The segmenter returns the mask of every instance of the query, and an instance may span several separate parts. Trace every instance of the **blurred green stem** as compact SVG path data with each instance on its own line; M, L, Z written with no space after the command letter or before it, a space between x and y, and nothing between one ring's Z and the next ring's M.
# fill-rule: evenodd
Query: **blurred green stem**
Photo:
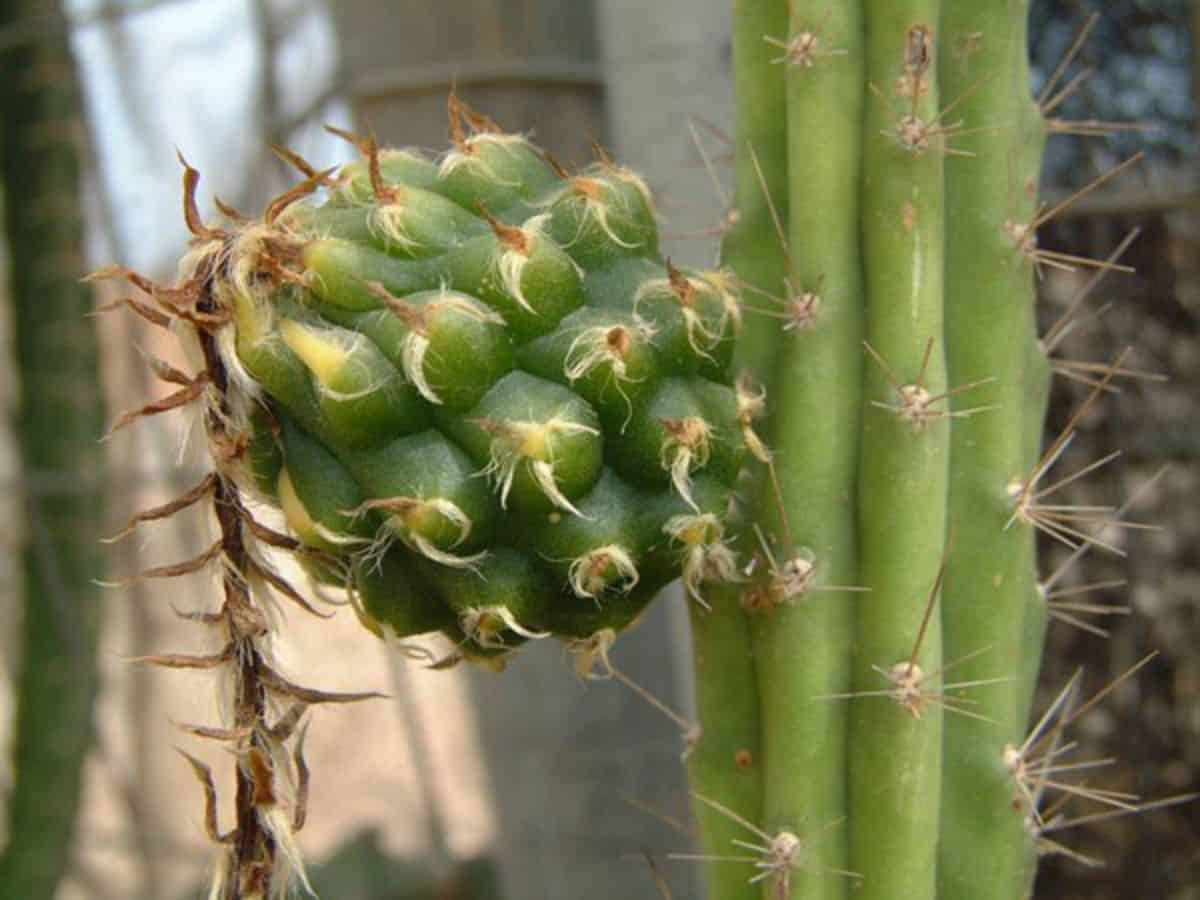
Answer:
M76 74L64 30L45 40L21 45L0 56L0 133L17 369L20 385L16 425L25 493L23 660L16 682L15 788L9 802L9 842L0 861L0 892L6 897L40 900L53 897L67 867L82 784L82 764L92 738L92 708L96 685L96 640L101 609L94 580L100 569L98 541L102 526L102 455L97 445L105 414L97 368L97 339L89 311L92 292L78 282L83 269L79 147L82 135ZM34 0L0 0L0 29L46 16L45 3Z

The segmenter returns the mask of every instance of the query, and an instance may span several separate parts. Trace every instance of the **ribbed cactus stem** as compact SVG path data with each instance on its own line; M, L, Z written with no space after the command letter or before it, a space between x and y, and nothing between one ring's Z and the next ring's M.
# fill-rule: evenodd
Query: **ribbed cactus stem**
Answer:
M935 898L942 741L942 650L936 591L945 552L949 424L936 399L947 391L943 334L943 162L952 138L944 125L935 59L940 4L927 0L868 4L866 27L867 76L871 85L863 136L864 167L862 213L863 259L867 287L866 362L858 504L862 584L871 590L858 603L854 653L854 698L850 715L850 867L863 876L857 899Z
M771 61L775 54L763 37L787 32L786 8L775 0L734 0L733 55L737 101L735 197L729 220L731 227L722 244L722 260L746 286L744 297L756 291L777 292L786 272L785 255L774 230L772 206L786 214L787 178L786 112L784 85ZM697 712L704 733L689 759L689 780L696 794L717 799L728 811L757 827L761 824L763 793L759 703L755 659L739 589L725 586L705 593L711 612L692 604L691 613ZM749 314L739 337L738 366L748 367L755 382L768 387L779 331L777 322ZM743 853L734 842L754 839L733 815L701 801L692 805L699 824L702 850L713 858ZM714 859L704 865L710 896L724 900L757 900L761 892L745 867Z
M1038 452L1049 370L1034 335L1034 279L1031 263L1016 245L1006 223L1029 223L1034 215L1044 130L1031 94L1027 54L1027 3L997 0L967 4L947 3L944 9L939 69L946 97L965 96L954 112L966 131L955 145L972 155L947 160L948 227L947 292L953 299L946 314L951 383L987 382L955 399L956 408L991 407L985 412L954 421L950 507L956 543L947 568L943 612L947 659L979 653L954 671L956 681L988 680L1007 676L1009 680L978 686L971 695L987 719L955 715L946 721L946 757L939 876L943 900L1010 900L1025 893L1031 840L1024 825L1030 811L1014 805L1017 792L1002 759L1003 747L1021 744L1041 647L1045 608L1037 593L1032 527L1012 517L1011 481L1029 476Z
M774 298L747 297L779 336L767 404L772 417L770 439L779 492L769 484L760 491L756 509L763 537L744 548L759 555L760 569L772 570L767 587L791 566L796 576L804 565L804 581L794 584L792 597L777 589L753 614L754 644L764 725L765 827L768 832L792 831L805 843L803 858L788 875L791 898L844 898L850 882L835 870L847 870L846 782L844 778L848 705L822 698L849 691L854 594L836 589L857 585L854 505L861 397L863 306L859 234L859 192L862 106L864 101L863 26L859 5L793 1L788 32L770 32L777 69L787 91L788 151L787 242L790 263L786 278L765 286ZM764 240L777 244L786 237L768 235Z

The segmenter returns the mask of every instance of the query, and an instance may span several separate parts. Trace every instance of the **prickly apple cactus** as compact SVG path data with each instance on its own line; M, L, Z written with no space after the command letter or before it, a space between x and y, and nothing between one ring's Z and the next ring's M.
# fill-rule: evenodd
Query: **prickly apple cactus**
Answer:
M606 159L570 175L527 141L452 102L453 148L440 160L359 140L363 161L321 173L293 157L306 179L271 205L261 221L229 220L201 235L184 263L185 277L208 266L219 313L229 319L218 342L230 383L225 390L241 432L249 434L243 480L281 510L314 579L349 588L365 625L378 633L405 637L439 630L452 638L466 658L496 661L529 638L551 635L582 642L629 627L664 584L680 575L694 597L704 580L733 578L733 556L725 544L725 519L744 447L759 447L749 428L759 397L733 385L729 360L740 313L733 283L724 272L682 272L660 257L653 202L642 180Z

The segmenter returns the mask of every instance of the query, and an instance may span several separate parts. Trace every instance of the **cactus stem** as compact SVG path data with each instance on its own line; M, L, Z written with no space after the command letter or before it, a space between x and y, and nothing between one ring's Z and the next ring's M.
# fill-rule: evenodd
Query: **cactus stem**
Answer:
M936 405L975 388L994 382L994 378L979 379L934 395L929 392L925 383L933 346L933 337L927 340L920 369L915 382L904 385L882 355L871 346L869 342L863 341L864 348L881 369L897 397L897 403L870 400L872 406L892 411L902 420L908 422L914 432L920 433L933 421L944 418L962 418L995 409L994 405L952 410L937 408Z
M767 564L768 581L745 591L741 604L748 612L769 611L780 606L796 606L810 592L870 592L868 587L844 585L825 585L816 583L818 570L817 559L809 548L799 548L780 565L777 560L766 537L756 522L754 529ZM748 575L755 569L758 557L750 565Z
M823 302L820 292L823 276L818 278L812 290L795 290L789 277L784 279L787 296L782 298L752 285L744 284L744 288L763 297L776 305L779 309L766 309L758 307L745 306L748 311L783 321L782 330L806 332L816 327Z

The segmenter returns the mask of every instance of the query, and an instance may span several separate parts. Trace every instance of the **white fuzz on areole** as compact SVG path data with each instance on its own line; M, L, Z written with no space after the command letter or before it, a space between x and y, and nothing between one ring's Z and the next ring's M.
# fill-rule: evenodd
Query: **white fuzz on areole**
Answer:
M567 645L568 652L573 656L575 674L581 680L600 680L611 679L615 673L608 655L616 641L616 630L604 627L586 638L571 640Z
M438 297L426 306L441 311L447 310L482 323L500 326L506 325L506 321L499 313L482 303L464 294L453 291L443 285L440 289Z
M907 384L900 387L898 391L900 399L900 403L896 410L901 419L909 423L914 431L921 432L931 420L942 417L944 413L931 407L933 398L929 391L919 384Z
M526 148L530 146L529 142L522 134L508 133L484 132L470 136L463 141L462 146L457 146L448 151L440 162L438 169L438 179L444 179L460 168L473 168L488 181L505 186L516 187L520 182L516 179L505 179L498 176L491 164L481 159L477 152L480 147L489 145L500 148L510 154L514 154L514 148Z
M706 271L699 275L700 281L715 293L722 307L722 317L719 329L722 335L730 324L734 332L740 331L742 323L742 313L739 278L730 270L724 269Z
M519 623L512 611L505 605L487 605L463 610L459 617L461 627L464 633L482 647L492 649L502 649L506 647L503 636L503 631L508 630L526 639L543 639L551 636L549 632L533 630L525 627Z
M196 242L191 246L181 259L177 267L177 279L179 283L189 282L203 272L220 268L228 258L229 249L226 241L219 239Z
M499 280L505 292L514 299L521 308L532 315L539 314L525 295L522 285L523 272L533 252L537 242L544 239L544 227L549 218L549 214L541 214L527 219L518 230L520 238L518 247L511 242L502 242L505 248L496 256L495 267ZM581 273L579 267L572 261L577 271Z
M507 501L518 466L526 462L530 474L539 489L555 506L582 518L586 518L561 491L555 479L551 440L556 434L600 434L596 428L556 417L545 422L484 420L476 423L493 436L489 450L490 461L480 473L490 479L499 492L502 509L507 509Z
M500 282L504 290L523 310L532 315L539 315L525 295L522 286L522 277L525 267L529 260L529 253L516 249L509 248L502 251L496 258L496 267Z
M416 331L409 331L401 341L401 361L403 374L423 398L432 404L441 405L443 401L430 385L424 371L424 362L430 343L427 337Z
M704 608L710 608L699 592L700 585L706 582L729 583L738 581L737 561L733 551L724 543L724 526L716 516L710 513L697 514L682 514L671 517L663 526L663 531L676 542L683 545L682 562L682 579L687 592Z
M608 162L602 166L607 177L613 178L635 188L652 217L656 216L654 199L649 187L641 175L629 168Z
M445 498L394 497L368 501L353 510L345 511L346 515L359 516L371 510L378 510L387 514L375 537L357 557L365 564L377 568L394 540L399 539L404 545L430 560L449 567L476 570L478 565L487 555L487 550L465 555L440 548L423 533L419 526L432 512L457 529L457 535L451 544L452 548L461 545L469 536L473 526L471 518L455 503Z
M741 324L741 307L734 276L720 271L689 275L671 267L668 262L669 275L665 278L649 279L640 285L634 295L633 308L635 317L640 304L650 299L668 300L675 303L683 319L689 345L695 354L711 361L710 351L724 338L730 325L736 333ZM697 302L704 297L717 300L721 308L721 314L715 322L707 321L697 307Z
M405 220L407 211L402 201L394 201L388 203L374 204L369 208L367 216L367 228L375 236L383 239L386 244L391 244L408 252L420 247L419 241L409 235Z
M581 598L596 599L607 589L614 589L624 593L631 591L641 578L632 556L627 549L617 544L609 544L589 551L573 560L568 571L568 581L575 594Z
M279 228L263 223L255 223L241 228L234 239L226 245L228 257L225 266L226 277L236 291L246 296L267 298L274 292L275 284L262 279L263 257L267 250L269 241L280 238Z
M889 694L893 700L915 718L920 720L922 710L928 699L923 693L923 683L926 677L924 671L917 663L910 661L902 661L894 664L883 674L894 685Z
M563 247L570 247L582 237L590 223L594 223L605 236L616 245L629 250L636 249L644 244L644 240L626 241L618 236L609 221L609 216L614 213L631 217L633 212L621 198L610 190L608 199L604 195L606 186L603 181L584 175L569 177L562 188L540 202L539 206L548 207L565 200L582 208L576 233ZM643 183L637 179L640 189L648 191Z
M738 376L735 386L736 417L742 431L744 443L751 455L765 464L770 464L772 460L772 453L754 430L752 423L764 413L766 405L766 391L764 387L754 388L750 374L745 371Z
M684 502L699 513L699 508L693 497L691 475L694 469L703 468L709 461L711 453L711 427L703 418L693 416L677 419L662 419L666 434L660 448L660 460L662 467L670 473L671 484Z

